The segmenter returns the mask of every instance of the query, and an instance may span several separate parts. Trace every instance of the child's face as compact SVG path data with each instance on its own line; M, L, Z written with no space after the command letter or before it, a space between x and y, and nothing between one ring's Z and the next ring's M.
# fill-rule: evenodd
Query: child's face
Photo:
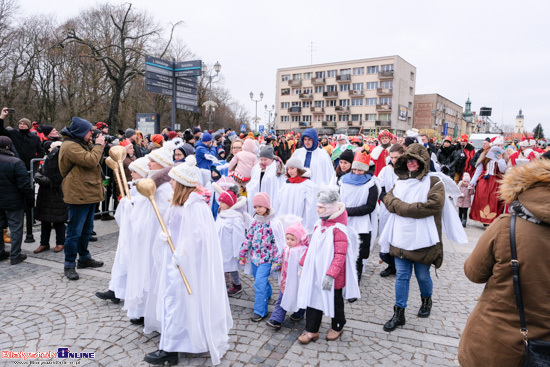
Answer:
M365 171L360 169L352 169L353 174L358 175L364 175L365 173Z
M396 165L395 164L397 160L402 154L398 152L390 152L389 154L392 164Z
M219 209L223 211L224 210L226 210L230 208L229 205L225 204L227 203L221 202L219 204Z
M317 206L317 212L320 217L326 210L327 209L323 206Z
M298 171L296 167L287 167L287 171L288 175L292 178L296 177L298 175Z
M134 171L131 171L131 174L132 180L136 180L144 178L140 175L140 174Z
M220 175L216 172L218 171L211 171L211 176L213 180L216 180L220 178Z
M290 234L286 234L286 242L287 246L291 247L291 248L296 246L298 241L296 237L294 235Z
M254 206L254 209L257 214L261 216L264 216L266 214L267 210L267 208L262 206Z

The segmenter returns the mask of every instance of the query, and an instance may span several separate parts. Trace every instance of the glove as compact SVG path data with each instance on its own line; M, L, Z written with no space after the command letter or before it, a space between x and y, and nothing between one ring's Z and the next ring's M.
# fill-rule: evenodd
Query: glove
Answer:
M299 278L300 277L301 277L303 266L299 265L299 269L297 274Z
M275 272L280 272L282 268L281 264L277 263L274 263L272 267L272 270Z
M171 263L177 267L183 267L184 263L185 256L181 249L175 249L177 250L173 253L172 252Z
M334 278L328 275L326 275L323 281L322 285L322 289L328 291L329 291L332 289L334 281Z
M167 234L162 231L161 231L159 235L159 238L164 242L168 242L168 234Z

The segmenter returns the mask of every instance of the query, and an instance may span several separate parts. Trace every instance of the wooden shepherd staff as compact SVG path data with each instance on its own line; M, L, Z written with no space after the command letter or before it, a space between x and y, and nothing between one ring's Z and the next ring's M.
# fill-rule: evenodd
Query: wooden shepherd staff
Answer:
M109 151L109 155L112 159L118 163L120 175L125 189L126 197L131 200L131 198L127 181L126 176L124 172L123 160L125 159L126 155L126 149L122 146L113 146Z
M119 167L117 163L110 157L107 157L105 160L106 165L114 172L121 196L123 199L126 195L124 188L123 188L121 179L119 173Z
M171 238L168 232L164 222L161 216L154 198L156 187L154 180L150 178L146 178L141 180L137 183L137 189L140 194L148 198L151 202L162 229L162 230L167 236L168 243L171 249L172 253L174 253L175 249ZM188 281L182 270L178 265L179 270L186 287L189 294L192 294L192 292Z

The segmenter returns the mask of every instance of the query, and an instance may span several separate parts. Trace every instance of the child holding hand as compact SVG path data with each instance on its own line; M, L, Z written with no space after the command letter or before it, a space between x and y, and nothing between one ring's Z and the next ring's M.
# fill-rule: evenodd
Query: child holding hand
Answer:
M472 204L472 196L474 193L474 188L471 182L470 175L465 171L461 180L458 185L461 193L457 200L457 206L459 210L459 216L462 222L463 227L466 227L468 211Z

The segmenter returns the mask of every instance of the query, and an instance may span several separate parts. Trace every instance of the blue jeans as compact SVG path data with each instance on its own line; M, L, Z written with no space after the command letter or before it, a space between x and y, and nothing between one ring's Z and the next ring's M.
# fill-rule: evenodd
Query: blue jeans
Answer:
M276 321L282 324L285 318L287 311L282 308L281 305L282 300L284 296L284 293L280 291L278 299L273 312L269 320ZM304 315L306 310L304 309L300 309L292 315L296 318L300 318Z
M271 271L271 263L265 263L258 266L252 263L252 269L253 275L255 279L254 286L255 295L254 304L254 313L260 316L265 317L268 312L268 301L272 294L272 288L269 282L269 275Z
M94 220L94 215L96 204L68 204L69 212L69 219L65 241L65 246L64 250L65 256L65 268L76 268L76 258L78 253L80 261L86 261L91 259L91 255L88 250L88 246L90 235L93 230Z
M412 262L408 260L397 257L395 257L396 277L395 286L396 306L403 308L407 308L407 303L409 292L409 287L413 266L415 273L422 297L431 297L433 289L433 285L430 273L430 265Z
M5 228L10 228L11 247L10 258L14 260L20 256L21 252L21 247L23 236L23 226L25 213L25 209L21 209L17 210L11 211L0 210L0 232ZM5 251L5 245L3 237L3 233L0 233L0 249L0 253Z

